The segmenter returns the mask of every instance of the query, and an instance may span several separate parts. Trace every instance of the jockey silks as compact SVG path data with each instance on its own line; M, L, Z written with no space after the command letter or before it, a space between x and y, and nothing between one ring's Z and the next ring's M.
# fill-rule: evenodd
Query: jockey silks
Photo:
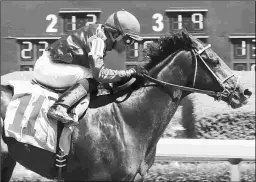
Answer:
M37 81L41 82L54 87L70 86L77 82L77 81L81 79L94 77L98 81L104 83L110 83L121 80L124 77L130 77L134 70L116 70L108 69L104 66L104 62L103 58L105 55L105 42L106 38L104 30L104 25L100 24L91 24L74 31L68 35L64 36L46 48L47 57L44 53L41 59L40 57L35 64L34 69ZM91 52L91 57L87 54Z
M91 50L91 44L92 40L98 37L105 41L106 37L104 31L104 26L100 24L90 24L92 25L82 27L74 31L70 34L62 37L46 48L46 51L49 51L51 55L53 61L66 63L71 64L75 64L83 66L89 68L88 58L88 54Z

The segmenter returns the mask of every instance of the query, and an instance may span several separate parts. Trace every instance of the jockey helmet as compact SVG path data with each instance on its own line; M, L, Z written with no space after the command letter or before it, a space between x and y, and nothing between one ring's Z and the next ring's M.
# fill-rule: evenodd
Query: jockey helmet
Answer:
M139 36L140 32L140 24L136 17L127 11L123 10L119 11L118 11L110 15L106 21L106 25L119 31L123 37L124 42L127 44L133 44L131 43L135 41L133 40L140 41L143 39Z

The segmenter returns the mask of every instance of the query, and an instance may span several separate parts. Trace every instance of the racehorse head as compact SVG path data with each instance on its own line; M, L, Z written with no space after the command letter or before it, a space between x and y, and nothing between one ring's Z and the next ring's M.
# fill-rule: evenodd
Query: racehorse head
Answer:
M218 100L222 100L229 104L232 108L236 108L240 107L248 102L248 97L250 97L252 93L249 89L243 87L239 80L239 76L234 74L234 73L220 57L211 49L211 45L205 44L188 33L184 29L162 37L158 42L151 44L147 50L150 62L144 67L149 70L150 76L157 78L153 81L163 86L168 90L167 86L172 87L170 84L182 85L186 87L181 89L189 92L183 92L183 97L192 92L196 92L208 94ZM161 83L156 81L158 80L165 81Z

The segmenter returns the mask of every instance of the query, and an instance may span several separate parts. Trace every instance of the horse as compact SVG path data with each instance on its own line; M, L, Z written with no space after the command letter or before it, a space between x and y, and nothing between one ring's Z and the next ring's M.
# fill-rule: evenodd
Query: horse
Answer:
M143 67L148 70L148 75L144 75L144 79L137 79L134 84L127 88L124 94L108 100L112 96L107 96L104 104L93 107L96 102L101 102L101 100L96 101L92 99L86 114L81 118L72 135L72 146L67 158L67 163L66 170L63 174L64 181L142 181L146 176L155 159L156 149L157 144L167 126L171 120L182 99L192 93L203 93L225 102L234 109L241 107L246 104L252 93L239 82L239 78L211 48L184 30L179 31L167 34L151 45L147 49L148 63ZM53 171L55 154L33 146L19 142L12 138L6 138L2 132L3 138L9 149L1 152L6 152L8 156L1 161L2 169L2 181L9 181L15 166L16 161L30 170L35 172L44 177L51 179L55 177ZM7 86L1 86L1 117L4 122L7 107L11 100L13 92L11 88ZM2 129L4 124L1 121Z

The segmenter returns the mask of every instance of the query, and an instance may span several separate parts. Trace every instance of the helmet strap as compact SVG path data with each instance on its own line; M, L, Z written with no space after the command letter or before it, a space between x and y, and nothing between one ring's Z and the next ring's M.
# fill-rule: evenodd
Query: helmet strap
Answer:
M112 42L116 41L115 40L115 39L112 34L112 32L108 32L110 39L111 37Z
M113 37L112 32L108 32L109 36L110 37L112 42L113 42L112 47L113 48L114 48L117 42L117 40ZM118 37L119 37L119 36L118 35Z
M108 30L107 32L109 35L112 41L118 40L116 41L118 41L122 39L123 35L121 33L120 35L120 31L116 28L115 28L108 24L105 25L107 26L112 30L110 31ZM113 37L113 33L118 33L119 32L119 35L115 38Z

